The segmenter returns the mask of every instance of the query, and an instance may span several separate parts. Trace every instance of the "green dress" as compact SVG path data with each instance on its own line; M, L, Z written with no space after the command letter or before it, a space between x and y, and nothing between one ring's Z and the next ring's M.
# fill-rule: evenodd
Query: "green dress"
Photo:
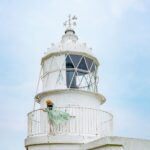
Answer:
M47 108L45 110L48 114L48 118L51 124L54 125L58 125L67 121L70 119L70 115L66 112L65 112L58 110L55 108L51 109Z

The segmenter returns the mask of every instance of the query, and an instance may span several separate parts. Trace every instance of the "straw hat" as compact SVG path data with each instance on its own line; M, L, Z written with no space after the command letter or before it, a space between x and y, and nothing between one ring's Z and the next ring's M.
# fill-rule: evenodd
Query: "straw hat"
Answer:
M54 104L50 99L46 101L47 105L53 105Z

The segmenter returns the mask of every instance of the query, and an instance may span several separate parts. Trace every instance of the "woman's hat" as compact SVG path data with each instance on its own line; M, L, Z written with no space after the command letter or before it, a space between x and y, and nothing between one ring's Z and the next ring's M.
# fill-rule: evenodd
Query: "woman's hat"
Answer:
M53 105L54 103L50 100L48 100L46 101L47 105Z

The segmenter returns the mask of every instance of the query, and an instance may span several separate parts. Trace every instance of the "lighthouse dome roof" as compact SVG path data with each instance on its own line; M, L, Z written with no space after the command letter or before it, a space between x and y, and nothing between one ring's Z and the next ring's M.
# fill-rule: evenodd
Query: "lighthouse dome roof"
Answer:
M49 47L47 53L53 52L68 51L83 52L87 53L91 55L93 55L92 52L92 48L88 47L86 43L82 43L78 41L78 36L76 35L75 34L74 30L68 30L64 32L66 33L62 36L62 38L60 42L56 44L52 43L50 47L50 49Z

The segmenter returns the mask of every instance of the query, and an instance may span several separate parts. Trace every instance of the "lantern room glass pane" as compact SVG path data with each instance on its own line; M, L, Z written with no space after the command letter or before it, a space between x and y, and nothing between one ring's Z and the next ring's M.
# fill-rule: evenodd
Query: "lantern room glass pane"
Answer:
M96 65L93 63L91 68L90 71L93 72L96 70Z
M85 57L86 63L89 70L90 70L93 60L89 58Z
M74 68L74 66L69 56L67 56L66 59L66 68Z
M84 57L83 57L81 61L80 62L79 67L78 65L78 69L86 70L87 71L88 70L86 65Z
M70 88L76 88L77 87L76 84L76 76L75 71L71 70L67 70L66 74L67 78L67 87Z
M78 55L70 55L71 58L75 67L77 67L80 61L82 56Z

